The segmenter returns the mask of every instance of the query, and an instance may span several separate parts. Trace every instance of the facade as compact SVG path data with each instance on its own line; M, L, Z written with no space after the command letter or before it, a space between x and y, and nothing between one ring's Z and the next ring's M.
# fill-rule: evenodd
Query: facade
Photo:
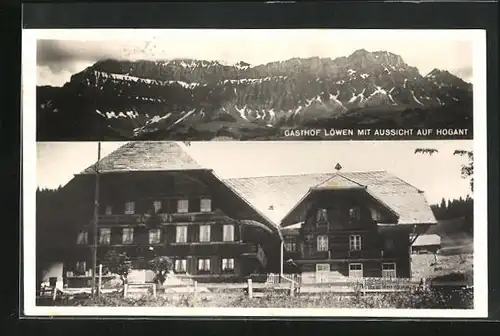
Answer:
M132 142L118 149L101 160L97 166L99 183L98 230L98 263L102 261L108 251L126 252L131 259L133 268L146 269L148 261L157 256L168 256L174 261L174 273L187 275L201 281L240 281L253 273L302 273L303 281L327 281L333 277L411 277L410 256L412 241L436 222L422 192L409 184L385 172L336 173L220 179L211 170L199 166L186 152L182 144L171 142ZM64 242L47 257L49 262L63 264L63 277L66 282L76 279L90 279L93 218L96 180L96 166L91 166L76 176L64 188L66 203L62 210L64 238L59 240Z
M303 281L321 282L346 277L411 277L410 251L413 240L437 222L422 192L399 178L384 171L345 173L344 172L232 179L227 182L265 215L281 226L284 252L282 269L284 273L301 273Z
M285 245L290 256L303 274L303 281L328 281L332 278L353 277L411 278L411 264L410 253L413 240L437 222L421 191L398 178L385 172L370 172L348 173L338 172L326 181L311 188L303 199L284 217L283 224L298 221L284 236Z
M109 251L126 252L131 260L133 269L147 269L147 262L157 256L169 256L173 261L175 273L188 275L199 281L237 281L252 273L266 273L269 266L267 260L278 240L277 230L228 188L210 170L202 168L188 156L180 144L171 142L158 143L138 142L125 145L101 160L98 165L99 179L97 250L98 264L102 262ZM63 276L66 283L78 283L91 278L93 231L94 198L96 182L95 165L74 177L65 188L68 198L66 209L65 245L58 247L58 253L52 256L52 262L63 262Z

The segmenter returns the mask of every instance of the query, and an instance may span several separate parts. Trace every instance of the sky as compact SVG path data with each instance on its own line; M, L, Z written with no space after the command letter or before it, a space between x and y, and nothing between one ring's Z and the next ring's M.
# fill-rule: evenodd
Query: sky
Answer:
M153 60L167 60L181 58L193 58L207 60L216 60L232 64L242 61L255 65L298 57L327 57L334 58L348 55L359 49L365 49L372 52L382 50L401 55L407 64L417 67L423 76L435 68L449 71L467 81L472 82L473 42L462 30L449 33L434 31L376 31L313 29L265 30L252 29L240 30L195 29L142 31L137 29L127 30L88 30L62 30L44 31L38 35L36 59L37 69L37 85L62 86L74 74L102 59Z
M428 202L437 203L443 198L448 199L463 197L470 193L468 180L462 178L460 172L461 165L467 163L466 157L452 155L455 149L472 149L473 144L471 140L454 140L450 141L323 141L240 142L226 141L212 142L193 142L185 149L201 166L212 169L221 178L333 172L336 164L340 162L343 171L385 170L396 175L411 184L425 191ZM97 161L97 142L39 142L37 146L37 186L41 188L56 188L60 185L65 185L72 177ZM102 142L102 158L125 143L121 142ZM414 154L415 148L436 148L439 152L431 156Z

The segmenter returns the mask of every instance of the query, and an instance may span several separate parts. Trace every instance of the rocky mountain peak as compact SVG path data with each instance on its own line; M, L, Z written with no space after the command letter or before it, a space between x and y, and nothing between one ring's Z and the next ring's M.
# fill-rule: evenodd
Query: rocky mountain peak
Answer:
M90 127L98 134L106 134L115 139L117 134L126 138L139 138L155 132L168 132L175 128L176 132L207 136L211 134L224 135L235 132L266 134L283 126L305 126L318 120L326 120L344 127L358 121L369 122L383 122L392 127L402 127L407 124L426 122L434 117L413 116L410 112L390 122L383 119L411 109L432 111L450 106L449 118L455 118L456 104L467 107L471 99L471 86L447 71L435 69L423 78L417 69L406 64L401 56L385 51L370 52L360 48L347 57L329 58L293 58L254 66L244 61L231 64L197 59L149 60L102 60L75 75L61 88L38 87L38 118L43 121L40 128L44 134L53 134L52 125L77 125L82 131ZM67 126L63 138L70 139L75 126ZM445 125L452 125L440 114L433 114Z

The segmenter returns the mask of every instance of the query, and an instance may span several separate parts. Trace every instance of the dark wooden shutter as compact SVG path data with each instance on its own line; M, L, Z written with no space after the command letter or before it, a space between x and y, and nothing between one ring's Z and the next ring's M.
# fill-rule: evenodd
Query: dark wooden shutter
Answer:
M211 273L214 274L221 274L221 260L222 260L220 256L213 256L211 257L210 258L210 263Z
M187 228L188 242L199 242L199 233L200 229L199 225L188 225Z
M211 227L210 231L211 230L210 234L211 234L210 240L213 242L218 242L222 241L222 235L223 225L221 224L212 224L214 225L210 225Z
M188 255L186 265L187 263L187 273L195 275L196 273L197 275L197 262L196 257L192 256L189 256Z
M190 198L189 201L188 211L191 212L200 212L201 207L200 206L200 198Z

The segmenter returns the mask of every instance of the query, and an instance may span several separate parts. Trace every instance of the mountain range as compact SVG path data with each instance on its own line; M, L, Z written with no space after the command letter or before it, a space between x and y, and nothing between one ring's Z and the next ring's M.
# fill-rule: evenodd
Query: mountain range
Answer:
M37 137L39 141L68 140L115 140L138 139L207 140L221 138L245 140L282 139L283 129L311 127L350 128L467 128L472 136L472 85L445 70L435 69L423 76L416 67L406 64L402 57L387 51L369 52L361 48L348 56L336 58L295 58L253 66L243 61L233 64L193 59L180 59L164 61L130 61L109 59L100 61L73 76L61 87L37 86Z

